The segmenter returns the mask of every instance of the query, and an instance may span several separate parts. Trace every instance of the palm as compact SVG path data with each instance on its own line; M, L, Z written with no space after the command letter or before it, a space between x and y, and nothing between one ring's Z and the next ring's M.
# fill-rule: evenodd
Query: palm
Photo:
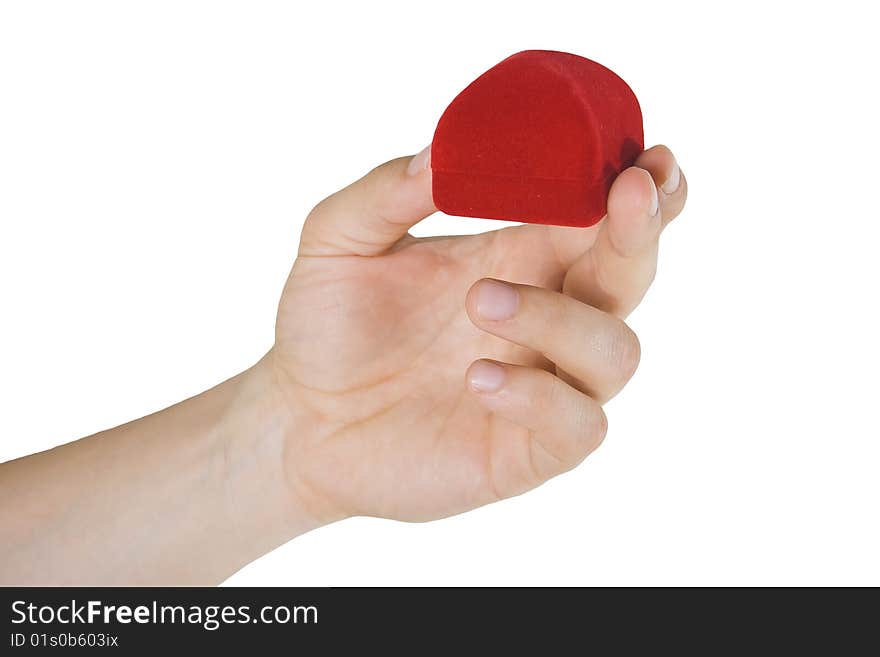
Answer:
M538 471L547 457L525 429L492 414L466 393L463 374L469 363L480 357L541 366L541 356L481 331L470 322L463 307L466 290L479 278L488 276L560 290L569 264L566 250L581 252L595 239L595 230L577 231L577 244L571 244L572 231L525 225L473 236L424 239L405 237L394 251L382 256L301 257L296 261L282 299L278 320L276 353L287 380L321 417L322 435L295 448L311 453L291 455L292 467L308 463L307 472L298 467L297 476L344 512L416 520L452 514L527 490L547 478Z

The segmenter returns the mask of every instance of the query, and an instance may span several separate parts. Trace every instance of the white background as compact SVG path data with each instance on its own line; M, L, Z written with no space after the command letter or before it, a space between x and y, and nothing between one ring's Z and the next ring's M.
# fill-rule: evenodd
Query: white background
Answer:
M136 418L201 391L253 364L271 345L275 309L305 215L317 201L382 161L423 148L448 101L475 76L513 52L528 48L568 50L602 62L626 78L641 100L648 143L666 142L676 152L691 184L688 208L664 236L658 281L631 321L643 344L642 366L628 388L607 407L611 427L607 442L583 466L529 494L448 520L416 525L357 518L302 536L231 577L233 585L550 584L880 584L878 378L880 205L876 25L859 3L775 3L477 2L335 3L327 2L153 2L4 2L0 7L0 408L0 460L27 454ZM417 234L479 231L499 224L435 215L417 228Z

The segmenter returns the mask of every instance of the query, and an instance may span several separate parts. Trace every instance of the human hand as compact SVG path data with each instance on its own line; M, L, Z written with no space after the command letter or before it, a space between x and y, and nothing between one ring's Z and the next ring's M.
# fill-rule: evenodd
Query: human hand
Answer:
M591 229L525 225L469 236L416 239L406 231L434 211L427 153L391 161L315 206L304 225L299 253L279 304L275 346L261 363L291 417L282 448L285 475L292 496L322 522L358 514L416 521L444 517L524 492L575 466L602 442L607 427L601 404L618 392L633 374L639 360L639 341L623 320L642 299L654 277L660 232L684 207L688 186L671 152L661 145L644 152L615 182L609 194L607 216Z
M149 416L46 451L0 464L0 522L10 535L0 550L0 581L19 584L105 584L216 583L269 550L317 526L355 514L417 521L443 517L525 491L576 465L603 440L606 426L601 404L627 383L639 360L638 340L622 319L639 302L653 278L660 230L683 207L687 186L668 148L654 147L615 180L608 201L608 217L590 229L524 225L473 236L415 239L406 230L434 210L426 154L392 161L317 205L305 223L299 252L279 305L275 345L257 365L202 393Z

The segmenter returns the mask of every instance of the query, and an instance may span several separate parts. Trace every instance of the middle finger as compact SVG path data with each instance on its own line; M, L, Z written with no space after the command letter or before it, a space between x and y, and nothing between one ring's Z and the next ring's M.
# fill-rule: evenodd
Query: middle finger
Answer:
M469 316L476 326L492 334L541 353L568 374L569 381L598 401L604 401L616 394L631 377L638 365L640 350L638 339L623 321L611 315L563 294L542 288L483 278L475 284L468 293L466 305Z

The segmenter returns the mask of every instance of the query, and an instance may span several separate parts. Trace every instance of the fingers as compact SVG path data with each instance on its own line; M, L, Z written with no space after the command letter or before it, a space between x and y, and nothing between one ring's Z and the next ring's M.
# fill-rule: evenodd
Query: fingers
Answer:
M484 359L473 362L466 375L467 387L483 404L502 417L530 430L529 461L536 477L542 481L572 468L598 447L606 434L607 422L604 412L597 402L544 370L501 363Z
M432 198L428 147L416 156L392 160L378 167L359 180L320 202L310 213L303 228L299 251L299 256L319 256L350 255L373 256L385 252L416 223L436 211Z
M686 194L686 182L671 152L665 146L657 146L641 154L635 166L624 171L615 181L609 194L607 216L592 248L570 267L563 289L565 293L620 317L626 317L640 302L655 277L660 233L664 225L682 210Z
M687 193L687 182L671 150L667 146L659 145L641 153L634 165L649 172L659 191L662 222L664 226L680 214L685 204Z
M485 331L541 353L563 370L562 375L577 388L601 403L619 391L634 373L639 361L640 349L638 339L622 320L558 292L531 286L508 283L492 279L482 279L473 286L467 295L466 308L473 323Z

